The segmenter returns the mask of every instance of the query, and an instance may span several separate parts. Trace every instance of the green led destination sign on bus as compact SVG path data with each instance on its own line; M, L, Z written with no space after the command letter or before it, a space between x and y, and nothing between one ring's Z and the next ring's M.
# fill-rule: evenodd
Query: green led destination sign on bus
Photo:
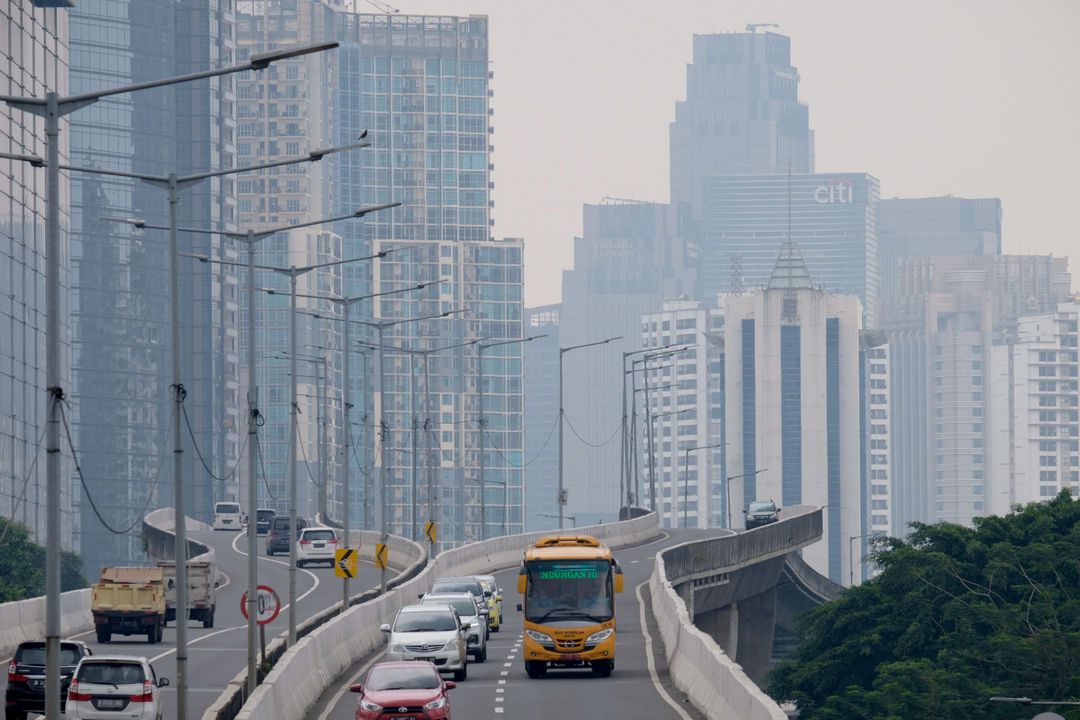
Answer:
M538 574L540 580L575 580L596 579L599 575L597 566L574 566L570 567L562 566L564 567L544 568L540 569Z

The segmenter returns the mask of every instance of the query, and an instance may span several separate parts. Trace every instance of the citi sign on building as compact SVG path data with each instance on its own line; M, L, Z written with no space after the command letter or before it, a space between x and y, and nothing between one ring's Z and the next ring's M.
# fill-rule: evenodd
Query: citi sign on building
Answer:
M800 250L813 280L830 292L857 295L865 308L867 322L872 324L880 281L881 270L876 232L876 210L879 198L879 181L866 173L838 173L830 174L718 176L703 179L703 213L699 273L700 296L708 298L729 290L739 282L744 289L756 289L766 284L789 227L789 194L791 237ZM732 272L741 266L741 277Z

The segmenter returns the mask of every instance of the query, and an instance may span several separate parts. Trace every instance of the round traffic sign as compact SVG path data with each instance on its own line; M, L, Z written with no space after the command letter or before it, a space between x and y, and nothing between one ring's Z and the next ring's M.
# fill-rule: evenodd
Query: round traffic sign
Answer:
M256 600L256 622L261 625L272 622L279 614L281 607L280 599L275 590L268 586L258 584ZM248 619L248 593L245 592L241 600L241 609L244 617Z

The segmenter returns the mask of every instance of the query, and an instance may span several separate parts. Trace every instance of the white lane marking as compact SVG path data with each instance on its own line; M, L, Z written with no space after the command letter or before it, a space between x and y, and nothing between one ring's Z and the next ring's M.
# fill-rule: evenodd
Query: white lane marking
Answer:
M504 709L501 707L495 707L494 709L495 713L499 714L504 712Z
M508 667L506 668L512 667L512 663L508 662L506 663L504 663L503 667Z
M507 681L505 679L501 679L496 682L500 685L505 685Z
M188 647L192 645L212 637L228 632L240 629L246 629L247 625L224 628L214 632L199 636L194 639L187 642ZM174 647L150 659L151 662L155 662L176 652L176 648Z
M377 653L373 658L362 666L347 683L342 685L333 695L323 711L319 714L315 720L327 720L332 710L335 709L341 698L351 685L356 684L364 673L370 668L370 666L383 659L383 653Z
M507 676L509 673L509 671L505 671L504 669L504 671L500 671L500 675L503 676Z
M648 586L648 580L638 585L634 590L639 603L639 618L645 645L645 654L651 681L656 691L678 714L684 720L692 720L690 715L668 694L661 684L656 670L652 648L653 644L647 628L642 592L642 588Z

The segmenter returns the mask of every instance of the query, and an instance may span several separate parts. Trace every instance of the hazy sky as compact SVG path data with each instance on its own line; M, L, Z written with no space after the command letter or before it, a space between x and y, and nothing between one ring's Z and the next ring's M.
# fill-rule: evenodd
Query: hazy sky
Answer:
M489 16L493 87L495 237L523 237L526 241L525 300L528 307L560 301L562 270L572 268L572 239L582 233L582 203L599 203L604 196L663 202L669 201L669 128L676 101L685 99L685 68L692 58L692 35L744 31L747 23L778 23L777 31L791 38L792 62L800 74L800 100L809 106L811 128L816 132L816 172L869 172L881 181L881 197L999 197L1003 204L1003 251L1072 255L1073 288L1080 286L1080 234L1075 231L1080 212L1080 96L1075 70L1080 66L1080 0L789 0L783 1L655 0L401 0L391 4L403 13ZM378 12L364 0L356 0L360 12Z

